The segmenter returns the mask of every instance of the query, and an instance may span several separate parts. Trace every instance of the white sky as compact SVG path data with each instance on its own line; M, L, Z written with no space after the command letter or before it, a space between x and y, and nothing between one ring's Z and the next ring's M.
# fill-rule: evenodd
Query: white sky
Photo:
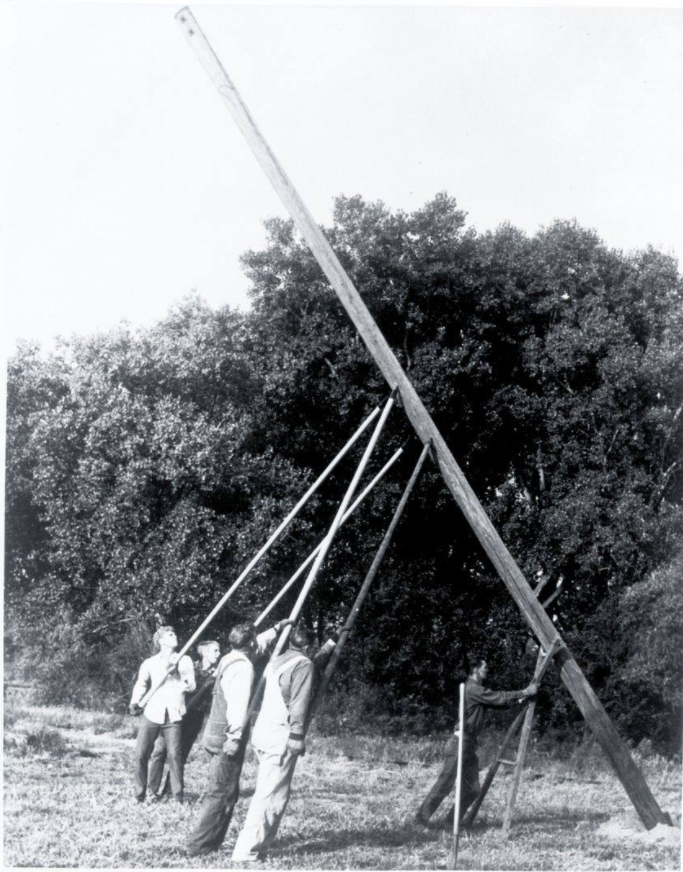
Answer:
M244 6L198 4L191 8L284 168L318 221L329 222L333 197L341 193L383 200L391 207L413 210L444 189L455 197L479 231L509 221L531 233L556 218L576 218L614 246L629 249L652 244L680 257L683 253L683 9L668 9ZM3 4L2 104L0 245L4 248L5 338L10 349L18 337L49 341L50 337L110 328L124 318L136 325L154 322L192 288L213 304L245 304L246 280L237 261L241 252L263 245L262 219L285 212L173 18L179 5L25 3Z

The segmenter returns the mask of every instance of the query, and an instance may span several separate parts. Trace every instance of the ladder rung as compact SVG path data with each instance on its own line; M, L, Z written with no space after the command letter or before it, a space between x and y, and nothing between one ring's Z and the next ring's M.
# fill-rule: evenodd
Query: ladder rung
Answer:
M511 760L500 758L499 758L498 762L502 764L504 764L514 766L517 764L517 760Z

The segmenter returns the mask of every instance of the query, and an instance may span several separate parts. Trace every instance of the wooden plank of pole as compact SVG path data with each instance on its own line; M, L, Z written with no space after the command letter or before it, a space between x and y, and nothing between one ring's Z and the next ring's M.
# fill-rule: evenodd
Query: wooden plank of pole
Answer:
M254 122L249 111L189 9L185 7L176 14L177 21L271 183L274 187L390 386L399 390L406 413L423 444L432 443L437 462L447 487L471 526L474 533L542 646L548 650L557 632L486 513L416 391L325 237ZM618 777L646 827L652 828L666 819L610 719L567 647L562 652L561 677L609 759Z
M462 778L465 732L465 712L464 708L465 694L465 684L461 682L459 697L459 714L458 759L456 773L453 832L449 868L453 870L457 869L457 862L460 833L461 801L462 793Z
M292 625L286 626L281 634L269 659L269 663L279 655L287 642L293 625L298 619L300 612L341 524L342 519L348 508L361 478L395 401L395 390L391 395L386 403L358 466L343 498L327 534L313 564L289 617ZM265 671L252 697L248 712L248 718L253 714L265 682Z
M352 631L363 604L391 542L406 505L419 476L430 449L430 445L425 445L422 451L385 534L381 544L366 575L360 590L340 633L338 641L324 671L308 715L307 727L317 706L324 695L334 673L349 636Z
M375 407L358 428L352 436L300 499L275 530L257 553L250 561L234 582L191 636L178 653L177 659L184 655L225 605L229 599L256 565L275 543L303 507L316 492L336 467L361 437L365 431L380 413L380 407ZM171 665L166 674L155 684L151 686L140 702L141 709L145 706L163 683L168 675L175 670L175 665Z
M324 539L321 541L280 590L269 604L253 623L257 628L295 583L315 558L323 544ZM356 499L344 515L340 527L344 524L394 464L405 450L401 447L392 456Z

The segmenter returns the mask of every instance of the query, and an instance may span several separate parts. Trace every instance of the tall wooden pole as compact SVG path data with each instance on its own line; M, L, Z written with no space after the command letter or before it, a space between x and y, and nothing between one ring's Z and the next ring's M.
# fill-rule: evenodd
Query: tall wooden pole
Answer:
M431 442L436 459L447 487L468 521L480 543L544 649L548 651L558 636L557 631L488 517L427 410L328 242L252 119L251 115L188 8L183 8L176 16L181 28L260 164L314 255L389 385L398 388L407 415L423 443ZM607 755L617 775L646 827L651 828L666 819L611 721L568 649L564 646L558 656L562 679Z

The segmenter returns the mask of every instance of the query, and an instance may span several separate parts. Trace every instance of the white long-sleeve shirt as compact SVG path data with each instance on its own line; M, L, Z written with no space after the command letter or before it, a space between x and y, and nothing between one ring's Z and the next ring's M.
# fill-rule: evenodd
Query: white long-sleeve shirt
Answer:
M240 658L235 660L227 666L220 679L221 687L226 700L227 714L227 737L239 741L247 724L247 715L253 687L254 677L254 669L252 663L247 659ZM277 631L274 627L257 636L257 646L254 656L258 657L266 652L277 637Z
M148 720L158 724L180 721L185 713L185 692L196 690L194 666L189 656L185 655L178 661L178 669L170 674L145 706L144 713ZM139 704L141 700L149 688L157 685L167 673L168 660L159 653L145 660L141 665L131 698L131 704Z

